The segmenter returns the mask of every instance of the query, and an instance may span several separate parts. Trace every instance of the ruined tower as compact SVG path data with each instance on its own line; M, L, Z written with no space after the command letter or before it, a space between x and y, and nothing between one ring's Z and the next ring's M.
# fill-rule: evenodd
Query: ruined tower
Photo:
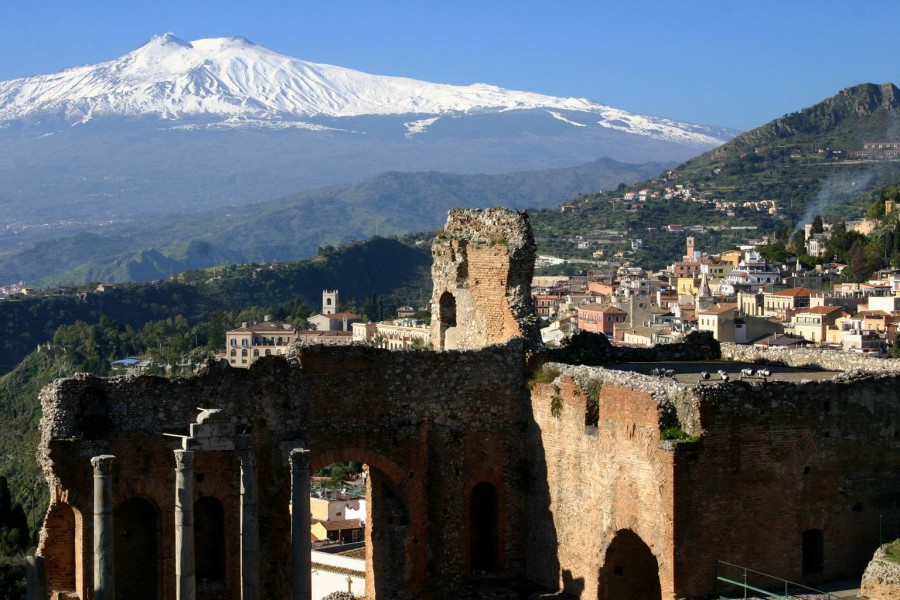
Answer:
M505 342L516 337L524 337L529 344L539 344L539 336L530 295L530 286L534 268L535 244L527 215L500 208L483 209L455 209L450 211L445 228L439 232L432 246L432 277L434 286L432 300L432 345L437 350L468 350Z

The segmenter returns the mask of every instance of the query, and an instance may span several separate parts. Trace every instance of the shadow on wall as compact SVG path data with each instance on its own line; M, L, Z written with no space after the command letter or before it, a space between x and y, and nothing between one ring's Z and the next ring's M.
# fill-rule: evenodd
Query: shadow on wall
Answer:
M533 582L550 590L558 589L560 578L560 564L557 552L559 542L556 527L551 510L551 498L545 449L543 445L540 429L533 417L529 413L526 432L526 445L527 461L530 466L527 477L528 498L529 548L527 555L526 571ZM582 580L574 579L568 570L563 576L565 583L566 577L576 588L580 584L579 590L583 590L584 584Z

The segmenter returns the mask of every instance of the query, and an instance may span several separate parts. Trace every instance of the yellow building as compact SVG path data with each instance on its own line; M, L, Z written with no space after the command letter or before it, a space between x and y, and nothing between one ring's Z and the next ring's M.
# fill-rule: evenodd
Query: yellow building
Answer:
M792 318L794 333L811 342L818 343L826 342L828 338L828 329L837 329L837 319L844 315L841 306L817 306L796 313Z

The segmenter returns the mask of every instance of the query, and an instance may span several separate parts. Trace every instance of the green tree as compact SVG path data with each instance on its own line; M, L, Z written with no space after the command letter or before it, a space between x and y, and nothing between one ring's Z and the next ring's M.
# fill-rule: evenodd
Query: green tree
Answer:
M812 226L812 233L824 233L824 224L822 219L820 215L816 215L813 221Z

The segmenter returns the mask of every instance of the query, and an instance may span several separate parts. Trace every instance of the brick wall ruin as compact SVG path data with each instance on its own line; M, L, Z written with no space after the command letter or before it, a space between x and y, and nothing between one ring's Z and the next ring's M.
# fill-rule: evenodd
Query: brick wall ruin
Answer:
M154 377L103 379L85 376L57 381L42 392L43 422L40 461L53 495L38 553L44 557L49 588L88 598L92 582L92 487L90 457L103 454L116 455L113 478L116 531L129 531L129 537L116 544L116 585L119 597L140 598L132 578L141 578L147 597L174 598L174 451L181 441L162 433L181 431L197 417L197 407L219 407L239 431L249 430L258 458L262 598L287 598L290 582L289 474L285 451L303 445L312 451L313 471L337 461L359 460L370 466L372 516L369 521L371 592L385 598L421 598L459 585L471 577L468 518L470 497L477 484L489 483L498 497L496 574L520 573L524 560L524 517L515 499L522 495L524 352L521 341L480 351L447 353L395 352L365 348L303 347L293 364L276 357L262 359L249 370L214 370L194 379L170 380ZM194 500L212 498L221 505L225 546L223 580L198 584L198 597L240 598L238 457L234 451L198 452L194 464Z
M706 336L691 336L685 343L641 351L610 347L602 338L584 338L561 350L538 349L526 291L533 267L534 245L526 216L504 211L452 211L446 228L434 243L434 339L443 351L390 352L365 347L304 347L290 360L273 356L256 362L249 370L214 367L196 378L170 380L153 377L98 379L88 375L57 381L41 393L43 415L39 459L51 491L39 552L53 598L91 598L93 575L92 456L117 456L111 474L116 585L120 598L169 600L175 597L175 451L200 408L212 408L257 452L261 598L289 598L291 574L288 452L295 447L309 448L313 470L343 460L368 463L367 594L377 598L456 598L462 589L480 582L496 586L514 580L599 600L703 598L715 593L716 560L807 583L860 574L878 544L878 514L900 507L900 370L894 361L832 362L832 356L796 354L805 365L852 367L853 370L834 374L809 371L787 378L704 381L641 374L649 365L629 367L627 361L705 361L697 364L712 372L735 363L719 362L720 348ZM197 529L197 598L240 598L240 453L226 448L195 453L192 488ZM722 357L790 363L792 358L722 347ZM679 431L687 440L664 440L663 430Z
M551 383L536 383L531 398L534 421L528 437L529 460L537 477L544 476L548 486L529 500L530 539L541 540L529 548L530 572L538 574L545 585L558 585L583 597L619 598L608 589L610 567L624 570L611 576L613 582L641 569L642 553L651 553L658 565L661 598L699 598L714 593L717 560L743 565L778 577L812 584L861 574L879 541L879 514L897 510L900 495L900 373L838 373L832 381L739 381L685 385L674 380L597 367L577 367L551 363L542 367L562 373ZM641 543L616 565L607 565L616 535L638 536ZM587 388L600 385L597 426L585 426ZM660 431L675 424L698 441L661 441ZM552 548L548 553L535 552L534 548Z
M450 211L446 225L437 235L432 246L432 277L434 285L432 299L432 343L435 349L472 349L505 342L516 337L524 337L532 346L539 343L540 338L531 299L530 290L535 254L535 245L527 215L500 208L483 209L456 209Z

